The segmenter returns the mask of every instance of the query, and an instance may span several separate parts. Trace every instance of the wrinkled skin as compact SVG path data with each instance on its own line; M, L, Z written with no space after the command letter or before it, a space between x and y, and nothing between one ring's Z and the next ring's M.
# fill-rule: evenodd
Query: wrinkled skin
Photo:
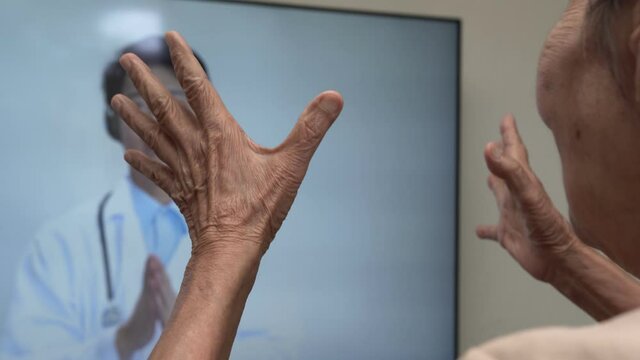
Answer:
M550 35L541 58L539 67L538 100L541 115L553 133L561 156L565 187L569 204L571 221L579 237L588 244L601 250L617 263L636 276L640 276L640 225L640 165L640 121L635 102L633 77L623 77L618 85L605 57L587 49L582 38L587 1L572 1L560 22ZM634 62L629 46L631 7L622 11L614 28L618 41L620 56L617 65L624 74L634 70L630 64Z
M489 187L494 193L500 213L500 222L493 226L482 226L477 229L478 236L485 239L497 240L521 266L535 278L547 282L553 279L556 269L555 264L567 254L578 240L574 235L570 226L554 206L539 180L530 167L527 151L517 130L514 118L509 114L502 122L501 127L502 141L488 144L485 150L485 158L491 174L488 180Z
M334 91L322 93L308 105L288 137L281 145L273 149L261 147L249 138L230 114L186 43L178 33L171 32L166 35L176 75L189 103L178 102L143 62L133 54L126 54L119 60L154 116L146 114L128 97L119 94L112 99L112 107L157 155L155 159L138 150L127 150L125 160L166 192L179 207L187 222L192 243L192 253L172 315L150 358L156 359L173 358L211 358L228 359L246 301L256 278L260 260L273 240L292 204L314 153L325 134L341 112L343 105L342 97Z
M126 151L125 158L130 165L152 180L174 200L185 217L193 244L193 254L225 252L238 247L258 247L264 253L287 215L307 170L311 158L326 132L340 113L343 105L341 96L334 92L325 92L311 102L286 140L275 149L264 148L253 142L244 132L225 107L220 96L211 84L186 43L177 33L168 33L167 38L176 75L188 99L188 106L176 100L141 60L131 53L121 57L121 63L153 113L154 117L145 114L125 95L117 95L112 100L112 106L124 120L156 154L161 161L157 161L137 150Z
M626 76L617 81L606 58L600 53L594 51L591 38L587 37L584 28L588 0L575 0L570 2L560 21L549 35L540 58L538 80L538 106L543 120L552 131L561 156L565 187L569 204L572 228L567 229L563 218L548 200L539 200L537 208L547 215L544 221L534 221L535 215L520 206L512 206L512 199L518 199L517 189L510 186L504 187L500 180L506 180L514 174L497 171L488 157L487 163L494 176L490 179L491 186L496 194L501 212L501 221L497 227L478 227L479 237L499 240L513 255L514 249L505 240L505 235L517 233L519 247L526 247L528 242L534 244L536 249L549 238L559 239L555 249L567 249L574 245L576 234L585 243L601 250L614 261L636 276L640 276L640 225L640 165L640 121L634 96L636 91L633 77ZM613 30L620 54L615 64L624 75L636 70L630 42L633 14L637 14L637 5L629 4L620 13ZM537 278L546 279L544 273L558 262L558 256L539 257L532 250L528 255L515 258ZM542 192L542 186L536 181L531 192ZM523 263L525 257L528 262L539 259L533 268ZM519 160L529 174L534 176L521 156ZM529 235L545 233L544 239Z
M150 158L155 160L159 160L153 151L136 133L121 120L120 129L120 141L125 151L128 150L139 150ZM186 102L186 98L172 68L161 65L155 65L150 68L159 81L178 99L183 102ZM171 200L165 192L159 188L148 178L136 170L130 167L130 175L133 182L139 187L161 204L168 204ZM137 91L134 85L129 78L126 78L122 86L122 93L126 95L135 102L141 110L151 116L153 116L147 105Z

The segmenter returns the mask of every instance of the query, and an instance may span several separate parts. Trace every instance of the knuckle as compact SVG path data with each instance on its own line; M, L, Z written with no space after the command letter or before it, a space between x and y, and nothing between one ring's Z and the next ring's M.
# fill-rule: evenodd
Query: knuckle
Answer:
M137 170L141 171L141 161L138 155L132 152L128 158L128 163Z
M520 183L520 201L530 212L542 212L548 210L550 207L550 202L545 191L540 182L533 174L520 167L522 169L519 175Z
M530 221L529 225L531 237L537 242L542 245L556 246L562 244L566 238L566 234L564 224L560 222L551 214L547 214L543 217L535 218Z
M151 167L148 167L147 170L147 175L154 183L159 184L160 184L162 179L161 178L160 174L156 170Z
M533 174L529 171L527 167L523 166L520 162L516 161L510 175L511 182L515 185L515 191L519 193L524 202L529 200L527 199L536 200L542 191L539 183Z
M317 119L307 119L302 123L303 139L309 142L311 142L321 136L321 132L318 127L318 123Z
M520 181L525 180L527 180L528 176L527 171L526 173L525 169L519 161L514 161L514 165L512 167L511 172L511 176L515 179Z
M184 87L185 94L189 97L198 97L208 93L209 83L208 79L204 78L200 76L191 76L184 79L185 86Z
M182 179L183 183L186 188L191 189L195 186L191 177L191 169L189 165L186 161L180 161L179 168L179 173Z
M151 149L155 150L159 147L160 140L163 135L161 130L159 126L151 126L147 131L143 132L144 136L143 140Z
M152 99L150 104L154 114L158 120L161 122L169 118L174 116L176 113L176 108L173 100L171 96L167 95L162 95L164 96L159 96Z
M127 100L121 107L117 108L116 113L120 118L134 130L138 127L138 123L139 111L138 107L128 101Z
M549 203L547 198L543 192L536 186L529 186L522 195L521 201L527 212L534 214L542 214L546 213L549 209Z
M561 216L551 204L547 196L543 194L539 194L536 198L529 203L526 212L528 213L527 220L527 226L530 230L530 236L542 245L560 245L566 237L567 233L566 224Z
M213 92L208 78L200 76L192 76L184 79L184 90L188 99L196 99L199 101L192 103L197 114L206 114L207 116L212 115L216 117L221 114L217 113L221 110L217 105L215 96L213 96Z

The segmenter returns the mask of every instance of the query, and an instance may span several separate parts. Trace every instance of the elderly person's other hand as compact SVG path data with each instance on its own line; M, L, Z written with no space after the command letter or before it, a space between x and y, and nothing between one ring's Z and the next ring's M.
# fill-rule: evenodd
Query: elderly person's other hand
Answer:
M131 54L123 55L121 63L156 118L144 114L128 97L119 94L113 98L112 105L125 121L154 151L163 162L154 161L139 151L127 151L125 158L133 167L151 179L175 201L186 219L193 244L192 254L172 317L152 357L167 358L226 358L229 354L246 299L255 280L261 256L266 251L290 209L314 153L326 133L341 111L343 104L341 96L335 92L324 92L310 103L285 141L275 149L267 149L253 142L244 132L228 111L187 44L176 32L170 32L165 36L170 49L176 75L187 96L188 104L180 103L162 85L139 58Z
M488 180L489 187L494 193L500 213L500 219L498 225L478 227L477 234L480 238L496 240L506 249L525 270L538 280L549 282L558 264L578 241L579 242L568 223L554 206L539 180L530 167L527 151L518 132L513 115L508 115L503 120L500 128L502 141L489 143L485 150L485 159L491 174Z
M497 225L477 227L477 234L480 238L497 240L522 267L536 279L550 283L568 298L598 320L603 320L636 308L640 305L640 285L616 265L583 243L576 235L570 225L554 206L539 180L533 172L529 164L527 151L518 132L513 116L509 115L502 120L501 128L502 140L488 144L485 150L485 159L491 174L488 181L497 201L501 219Z

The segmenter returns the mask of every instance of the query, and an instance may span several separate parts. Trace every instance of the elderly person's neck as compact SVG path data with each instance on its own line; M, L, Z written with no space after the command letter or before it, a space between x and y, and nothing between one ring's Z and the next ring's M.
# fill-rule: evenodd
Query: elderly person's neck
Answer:
M577 233L584 242L601 250L628 271L640 278L640 115L640 103L636 100L640 91L640 35L640 3L627 1L622 7L613 6L616 2L602 1L602 5L586 10L586 1L573 1L563 18L550 35L541 58L538 85L538 101L541 115L553 133L560 154L571 219Z

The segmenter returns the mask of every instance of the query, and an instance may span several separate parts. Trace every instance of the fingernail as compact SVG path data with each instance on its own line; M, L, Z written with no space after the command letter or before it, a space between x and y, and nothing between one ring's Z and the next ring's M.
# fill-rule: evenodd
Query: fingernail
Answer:
M118 95L114 95L116 96L113 96L110 103L113 110L118 110L118 109L122 103L122 102L119 96Z
M129 70L129 69L131 65L131 61L127 55L127 53L120 58L119 62L121 65L125 70Z
M320 107L328 113L334 115L335 115L340 111L341 105L341 101L338 99L332 96L326 96L320 101L319 106Z

